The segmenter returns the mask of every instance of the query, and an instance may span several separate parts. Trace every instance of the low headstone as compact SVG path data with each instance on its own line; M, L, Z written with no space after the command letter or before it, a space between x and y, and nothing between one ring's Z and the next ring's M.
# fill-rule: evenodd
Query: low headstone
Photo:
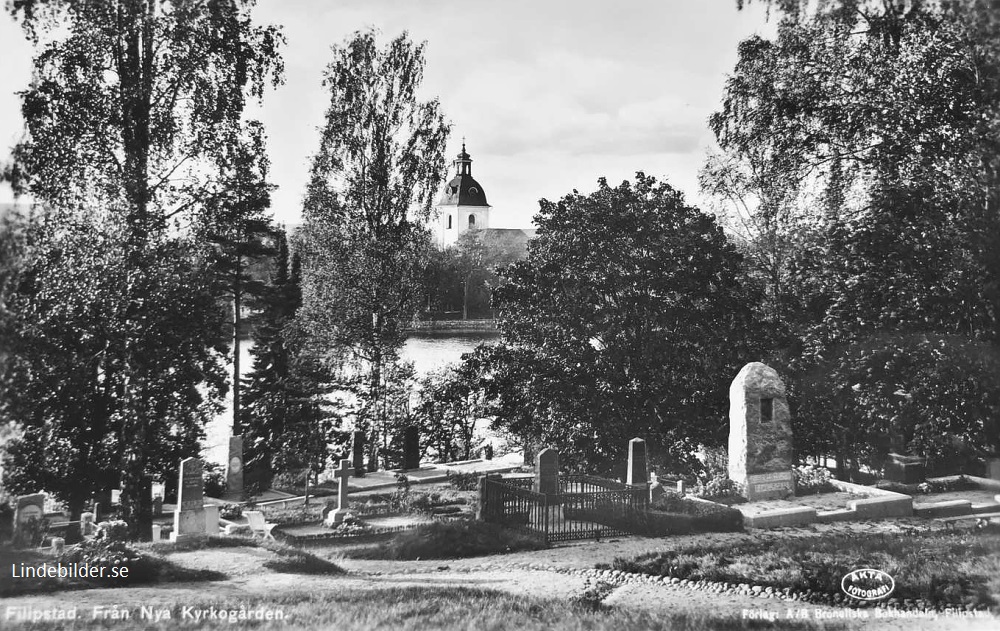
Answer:
M926 481L926 459L918 456L908 456L896 453L890 453L889 457L884 466L885 478L892 481L904 484L917 484Z
M403 461L403 468L407 470L419 468L420 464L419 432L417 427L411 425L404 428L403 453L404 451Z
M52 554L56 556L62 555L65 549L65 539L60 537L53 537L52 540Z
M334 476L338 483L337 507L333 509L332 505L328 505L324 512L324 524L328 527L332 527L342 522L350 516L347 510L348 504L347 495L348 479L352 472L350 466L351 462L346 459L342 459L338 467L334 472Z
M626 480L626 484L631 485L645 485L648 481L646 444L645 441L639 438L635 438L629 441L628 448L628 467Z
M209 536L214 536L219 534L219 505L204 504L205 522L205 534Z
M745 485L745 495L750 500L780 499L794 495L794 480L792 470L792 436L789 411L784 385L775 370L758 361L745 365L732 382L730 389L730 426L728 458L728 474L731 479Z
M121 489L111 489L110 499L111 505L120 505L121 501L121 493L122 493Z
M686 484L684 480L678 480L676 486L677 493L683 497L686 493Z
M230 436L227 464L227 478L226 495L237 499L242 498L244 489L244 475L243 436Z
M27 523L32 519L40 521L44 518L44 509L46 496L45 492L18 497L15 513L15 528Z
M987 475L990 479L995 480L1000 480L1000 458L992 458L987 461Z
M483 449L483 458L488 461L492 460L494 456L494 450L492 444L486 444Z
M174 526L171 535L171 541L183 541L188 539L204 537L205 533L205 520L203 478L203 465L201 459L191 457L181 461L180 466L177 508L174 513Z
M162 532L162 527L157 524L153 524L151 528L152 532L151 538L153 542L157 542L161 540Z
M649 487L649 491L650 503L654 502L665 494L666 492L663 486L654 475Z
M364 458L365 436L363 431L354 431L352 434L352 451L353 473L354 477L364 477Z
M95 514L92 512L83 512L81 515L81 533L85 536L89 536L95 534L96 530Z
M156 517L162 516L163 512L163 499L160 495L153 498L153 515Z

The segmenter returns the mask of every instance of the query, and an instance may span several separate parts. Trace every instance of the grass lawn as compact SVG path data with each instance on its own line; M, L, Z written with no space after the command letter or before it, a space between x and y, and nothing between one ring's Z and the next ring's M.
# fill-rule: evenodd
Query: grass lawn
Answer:
M614 569L688 579L758 585L778 589L789 588L800 593L811 591L822 601L822 595L840 594L841 577L854 569L877 568L892 576L896 586L892 598L922 600L935 607L972 605L1000 611L1000 528L992 527L979 531L926 532L903 535L846 535L785 538L727 544L697 545L672 551L643 555L631 560L615 559Z
M138 620L136 615L127 624L127 628L166 630L176 629L231 628L319 630L340 629L361 630L390 629L406 631L515 629L519 631L580 631L666 630L682 631L758 629L775 629L813 631L844 628L839 625L813 621L768 621L733 619L714 619L708 614L696 617L685 615L655 616L651 614L596 607L585 602L571 602L521 597L488 590L457 588L389 588L381 590L327 590L322 593L296 593L239 602L229 602L210 598L196 599L184 604L198 609L215 608L229 610L265 608L282 612L284 619L274 622L243 620L230 624L217 619L197 621L181 618L181 607L172 608L171 619L158 622ZM33 630L93 629L123 629L123 621L86 619L72 623L38 623L31 626Z
M351 551L350 555L356 558L399 560L462 558L540 549L547 547L538 540L516 532L504 529L494 524L476 521L457 520L449 522L434 522L420 525L413 529L401 532L389 540L372 547L362 548Z

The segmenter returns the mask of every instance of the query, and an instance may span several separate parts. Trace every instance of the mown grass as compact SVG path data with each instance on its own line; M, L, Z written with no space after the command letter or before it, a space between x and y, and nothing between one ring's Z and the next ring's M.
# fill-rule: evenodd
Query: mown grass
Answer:
M622 631L627 630L672 631L736 631L742 629L776 629L792 631L826 631L846 628L842 625L818 621L778 620L774 622L743 619L738 615L721 617L709 612L697 615L677 614L661 615L618 609L595 608L582 603L515 596L489 590L458 588L420 588L412 587L375 590L337 589L234 601L206 598L183 603L196 609L215 607L230 610L265 608L282 612L285 619L271 622L250 620L229 624L215 620L196 621L181 618L180 603L172 608L171 619L158 622L139 620L136 612L124 628L122 621L85 619L74 622L39 623L30 627L38 630L89 629L132 629L157 630L217 628L254 629L293 629L306 631L391 629L403 631L450 630L463 631L471 629L534 631L548 630L559 631Z
M474 521L452 521L422 524L411 530L401 532L389 540L372 547L352 551L351 555L357 558L400 560L461 558L505 553L546 548L545 544L533 538L489 523Z
M632 559L615 559L613 569L686 579L748 584L829 595L840 594L841 578L849 572L861 568L880 569L893 577L896 587L892 598L922 600L935 607L974 605L996 608L1000 597L1000 527L979 531L947 532L943 531L906 534L878 534L826 535L691 546L671 551L648 554Z
M51 593L81 589L143 586L157 583L219 581L227 579L227 575L219 571L183 567L158 554L145 551L140 554L138 560L126 564L130 571L127 579L51 577L12 577L12 566L22 564L37 566L44 563L55 564L58 559L35 550L15 550L4 546L0 551L0 576L5 577L0 582L0 597L7 597Z

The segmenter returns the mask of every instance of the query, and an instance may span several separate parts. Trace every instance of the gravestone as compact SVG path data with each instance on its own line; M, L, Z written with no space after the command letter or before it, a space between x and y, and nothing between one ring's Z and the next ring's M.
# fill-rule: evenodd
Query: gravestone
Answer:
M552 448L545 448L538 452L536 457L535 476L533 486L533 491L547 495L547 519L549 523L563 521L563 508L560 501L559 468L559 452Z
M219 533L219 505L204 505L205 519L205 534L209 536L218 535Z
M1000 458L991 458L987 460L987 476L989 479L996 480L1000 481Z
M533 487L533 491L549 495L557 495L559 492L559 455L558 451L552 448L546 448L537 453L536 459L536 464L535 477Z
M404 430L403 450L404 454L403 461L403 468L407 470L419 468L420 464L419 433L417 426L406 426Z
M334 477L336 478L338 486L337 503L337 508L333 509L329 504L324 511L324 524L328 527L332 527L342 522L351 515L347 512L348 502L348 479L352 472L350 465L350 460L342 459L338 467L334 472Z
M244 477L243 436L230 436L227 464L227 476L226 495L233 498L238 499L242 498L244 489Z
M83 512L81 515L81 534L85 536L93 535L96 531L95 514L94 512Z
M492 444L486 444L483 448L483 458L488 461L492 460L494 456L494 449Z
M792 470L792 435L789 410L784 385L775 370L758 361L745 365L732 382L730 389L730 426L728 458L728 474L731 479L745 485L745 495L749 500L780 499L794 495L794 482Z
M44 517L44 509L46 497L46 493L39 493L19 497L16 506L14 524L16 529L27 523L29 520L34 519L40 522Z
M365 439L364 432L355 430L352 434L352 450L353 472L354 477L364 477L364 446Z
M926 459L918 456L909 456L891 452L884 466L885 479L904 484L918 484L926 480Z
M626 484L631 485L644 485L648 483L646 445L645 441L639 438L635 438L629 441L628 448L628 467L626 479Z
M155 496L152 503L153 507L153 516L158 517L162 516L163 512L163 500L162 496Z
M204 507L203 476L203 465L201 459L192 457L182 460L180 465L177 508L174 513L174 526L171 535L171 541L181 541L203 537L205 533L205 527L206 519Z

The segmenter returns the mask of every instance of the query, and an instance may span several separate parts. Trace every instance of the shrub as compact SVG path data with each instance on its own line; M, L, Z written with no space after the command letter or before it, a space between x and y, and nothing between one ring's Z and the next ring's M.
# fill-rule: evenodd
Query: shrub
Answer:
M104 537L99 529L98 536L80 543L66 550L59 560L63 563L85 563L100 568L102 572L101 582L118 585L123 585L155 582L158 577L157 563L149 557L132 549L121 539L111 538L118 533L109 536L109 529L104 529ZM113 576L112 568L120 569L125 567L129 569L125 576ZM125 522L113 522L117 525ZM102 526L109 522L102 522Z
M206 462L204 466L203 474L204 492L205 496L217 498L221 497L225 494L226 486L226 477L224 469L219 463Z
M14 544L15 547L36 547L40 546L49 528L49 520L45 518L40 519L32 517L15 529Z
M730 479L727 474L719 474L717 473L706 479L700 479L691 492L692 495L708 499L742 496L744 490L742 485Z
M795 482L796 494L802 495L807 494L816 494L835 491L836 489L831 482L832 476L829 470L824 467L812 465L803 465L793 469Z
M472 472L466 473L449 471L447 475L449 484L456 490L465 491L474 491L478 490L479 478L479 474Z
M231 521L240 518L243 514L243 509L241 505L228 503L220 507L220 518Z
M374 548L354 552L360 557L398 560L460 558L520 551L542 549L546 547L544 543L535 538L505 529L495 524L476 521L450 521L423 524L413 529L399 533L390 540Z
M127 522L120 520L112 520L98 523L95 535L95 539L104 539L111 542L125 542L129 539Z

